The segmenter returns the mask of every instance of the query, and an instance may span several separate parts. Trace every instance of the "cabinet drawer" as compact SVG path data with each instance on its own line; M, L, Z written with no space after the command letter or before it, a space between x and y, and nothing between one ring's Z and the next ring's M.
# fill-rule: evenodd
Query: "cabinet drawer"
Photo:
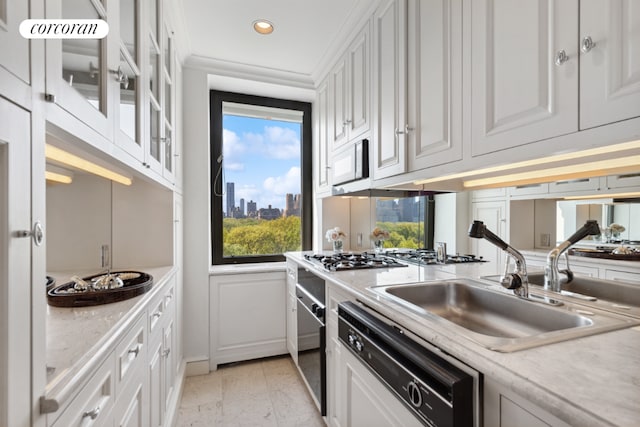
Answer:
M118 394L126 382L131 377L138 371L142 369L142 364L146 357L147 346L146 325L146 320L143 314L135 323L131 329L116 348L116 364L117 368L116 387Z
M110 425L110 413L114 404L115 392L115 354L111 353L88 382L69 405L52 427L73 427L77 426L88 427L96 427Z
M162 319L164 311L165 304L163 299L156 299L150 306L148 313L149 329L150 339L151 341L161 328L160 326L161 324L160 320Z
M611 280L624 282L640 286L640 271L638 272L618 271L620 270L605 269L605 280Z

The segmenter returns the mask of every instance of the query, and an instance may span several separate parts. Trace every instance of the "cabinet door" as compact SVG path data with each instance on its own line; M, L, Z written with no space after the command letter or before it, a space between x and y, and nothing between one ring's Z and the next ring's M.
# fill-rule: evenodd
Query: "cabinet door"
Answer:
M175 338L174 329L174 322L173 318L164 329L163 342L163 354L162 352L163 360L163 395L164 413L167 413L170 407L170 404L173 397L175 382L174 342Z
M30 236L22 237L21 232L31 230L31 154L30 117L29 113L0 97L0 240L2 244L0 248L0 367L0 425L21 427L30 425L30 415L32 411L30 386L31 371L29 354L31 354L30 337L29 333L25 333L25 326L30 325L31 313L31 305L28 287L32 280L30 272L32 240Z
M0 0L0 52L4 52L0 57L0 66L12 75L26 83L30 83L30 57L29 40L22 37L19 32L19 26L22 21L29 18L29 2L22 0Z
M373 177L377 179L388 177L402 173L406 171L406 111L406 0L385 0L376 11L373 18L374 50L373 70L375 86L373 91L374 101L374 110Z
M471 2L471 132L472 155L480 155L552 137L578 131L578 56L576 42L578 31L578 0L552 2L547 0L505 1L475 0ZM560 56L563 50L566 59Z
M357 139L365 133L370 130L370 110L371 106L370 87L370 75L371 71L370 60L370 27L368 22L350 46L348 53L348 108L348 113L346 119L349 140Z
M408 8L408 88L407 97L408 105L407 116L409 127L414 129L408 132L408 170L413 171L440 164L462 159L462 0L447 1L439 0L410 0Z
M348 128L347 119L347 102L348 98L346 94L348 86L348 74L346 57L342 57L334 67L330 74L330 89L331 93L330 102L330 117L331 139L332 149L338 148L347 142L347 132Z
M402 404L394 394L390 391L357 359L347 349L343 347L340 358L341 372L340 394L343 400L344 410L341 414L340 425L345 426L389 426L406 427L423 425L414 414Z
M114 409L115 427L145 427L149 425L148 420L148 413L146 403L146 393L144 376L140 375L140 379L131 383L130 387L123 394L118 397L118 403Z
M329 125L330 119L329 114L329 85L327 79L316 89L316 103L315 107L317 120L316 147L315 151L317 160L314 161L315 173L315 179L316 191L320 192L326 190L330 186L329 175L329 152L330 148L329 137L331 131Z
M148 365L149 381L149 409L150 417L149 419L151 427L161 427L163 422L164 414L164 401L162 391L162 381L163 375L161 367L162 353L162 343L160 339L155 345L151 347L151 351Z
M499 237L505 240L506 228L506 202L502 201L495 201L493 202L473 202L472 206L473 214L472 220L479 220L484 222L485 226ZM503 251L496 246L483 239L471 239L471 253L481 257L502 269L505 255Z
M592 127L640 116L640 3L634 0L580 0L580 129Z
M55 97L52 101L111 141L114 133L114 109L112 105L113 91L117 84L118 52L119 39L116 31L110 31L105 39L49 39L45 40L46 58L46 93ZM118 22L114 15L119 11L117 7L109 8L109 14L102 3L92 0L52 0L46 2L46 18L79 19L104 19L109 23Z

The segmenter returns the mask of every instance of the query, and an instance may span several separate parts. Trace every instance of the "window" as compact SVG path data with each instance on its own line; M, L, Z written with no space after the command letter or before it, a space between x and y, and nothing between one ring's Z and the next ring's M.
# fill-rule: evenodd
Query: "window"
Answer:
M311 105L307 103L217 91L210 92L211 163L211 239L213 264L282 261L284 251L310 250L312 231L311 216L312 196L311 161Z
M434 219L435 203L433 195L419 195L396 198L375 198L375 208L376 218L375 225L378 229L388 232L390 236L384 240L384 247L391 248L434 249Z

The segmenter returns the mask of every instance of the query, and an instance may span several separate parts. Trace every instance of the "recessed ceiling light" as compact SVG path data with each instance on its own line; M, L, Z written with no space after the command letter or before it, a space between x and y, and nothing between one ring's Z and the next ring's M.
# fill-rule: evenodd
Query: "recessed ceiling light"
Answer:
M253 27L255 31L259 33L264 35L269 34L273 32L274 28L272 23L266 20L260 19L262 20L257 20L253 22Z

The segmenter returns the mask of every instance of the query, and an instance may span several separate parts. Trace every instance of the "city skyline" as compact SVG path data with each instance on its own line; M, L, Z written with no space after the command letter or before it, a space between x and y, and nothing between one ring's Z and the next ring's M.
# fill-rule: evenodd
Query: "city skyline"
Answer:
M286 194L301 194L300 143L301 123L288 122L225 114L223 120L223 172L224 182L234 184L233 205L237 206L240 199L255 201L260 209L270 205L281 210L286 209ZM229 191L223 199L223 213L229 213L228 203Z
M270 204L265 207L261 207L255 201L251 200L247 201L243 198L238 199L240 204L236 205L235 192L235 182L227 182L226 185L225 205L223 211L224 216L228 218L250 218L255 217L265 219L274 219L279 217L294 216L300 216L301 204L301 194L286 193L284 199L285 199L284 208L281 209ZM247 208L245 213L245 203Z

